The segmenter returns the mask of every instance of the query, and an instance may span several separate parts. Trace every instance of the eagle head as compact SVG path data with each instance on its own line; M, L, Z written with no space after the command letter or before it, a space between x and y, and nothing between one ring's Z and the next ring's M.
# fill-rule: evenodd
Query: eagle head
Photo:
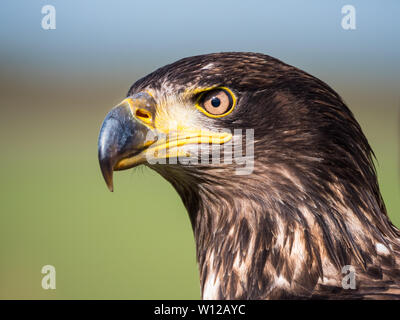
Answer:
M371 281L377 281L388 290L393 290L389 282L398 278L398 272L390 272L397 264L398 230L390 223L380 194L369 144L353 115L337 93L322 81L294 67L266 55L251 53L217 53L186 58L161 68L139 80L131 86L125 99L108 113L101 128L98 144L100 166L108 187L113 191L113 171L145 165L155 170L175 187L188 211L195 237L203 298L217 298L264 299L268 298L352 296L342 286L342 267L349 265L361 275L357 295L364 296L375 294L368 289Z

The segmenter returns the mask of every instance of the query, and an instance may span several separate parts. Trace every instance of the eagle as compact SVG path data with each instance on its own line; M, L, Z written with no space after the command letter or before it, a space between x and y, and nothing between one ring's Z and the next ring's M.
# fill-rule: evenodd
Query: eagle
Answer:
M180 196L190 218L195 240L202 299L395 299L400 297L400 231L390 222L378 185L373 152L355 117L338 94L324 82L305 72L270 56L258 53L223 52L189 57L160 68L137 81L131 86L124 100L107 114L101 128L98 143L98 155L101 171L109 189L113 192L113 172L144 165L154 170L171 183Z

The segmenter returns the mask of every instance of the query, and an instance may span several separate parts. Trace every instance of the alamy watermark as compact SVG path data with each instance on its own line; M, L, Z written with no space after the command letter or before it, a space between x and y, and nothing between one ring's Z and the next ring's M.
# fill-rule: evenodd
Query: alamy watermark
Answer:
M180 134L177 128L169 128L168 134L162 133L157 133L157 141L162 141L147 149L146 154L146 159L149 164L162 164L205 165L222 164L235 166L235 174L240 175L247 175L252 173L254 169L254 129L234 129L233 131L226 129L215 132L201 130L193 134L189 133L185 135ZM147 140L154 140L154 133L150 131Z
M41 25L42 29L47 30L52 30L56 29L56 10L54 6L52 5L46 5L42 7L41 12L44 15L41 21Z
M41 272L44 275L42 279L41 284L42 288L46 290L53 289L53 290L56 289L56 270L54 266L50 265L46 265L42 267Z
M345 265L342 269L342 274L344 274L344 276L342 279L342 288L347 290L348 289L356 289L356 274L355 269L353 266L349 265Z
M341 21L341 25L344 30L355 30L356 28L356 10L354 6L352 5L344 5L341 10L341 13L345 16L343 16Z

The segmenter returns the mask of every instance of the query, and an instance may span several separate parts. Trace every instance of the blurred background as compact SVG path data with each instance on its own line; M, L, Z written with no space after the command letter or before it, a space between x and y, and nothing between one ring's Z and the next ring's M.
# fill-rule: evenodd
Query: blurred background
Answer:
M157 68L186 56L223 51L252 51L268 54L300 68L325 81L339 93L354 112L377 156L377 167L381 189L392 221L400 227L399 123L400 119L400 2L396 1L251 1L93 1L14 1L1 1L0 26L0 290L0 299L104 299L196 299L200 297L194 242L188 216L178 196L169 184L151 170L140 168L115 174L115 193L109 193L101 176L97 160L97 138L101 123L109 109L122 100L133 82ZM46 264L54 265L57 273L56 290L43 290L41 269ZM341 8L348 3L356 8L356 30L343 30ZM44 30L41 26L43 6L49 4L56 8L56 30Z

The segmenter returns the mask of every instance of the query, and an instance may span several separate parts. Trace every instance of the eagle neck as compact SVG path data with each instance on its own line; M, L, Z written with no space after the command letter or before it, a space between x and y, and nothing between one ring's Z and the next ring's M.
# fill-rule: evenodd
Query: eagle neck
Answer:
M276 167L264 166L268 171L256 171L245 179L239 176L228 174L224 177L211 171L175 171L171 168L166 172L160 171L172 184L180 195L188 211L194 234L200 274L201 291L203 299L274 299L312 296L318 286L333 286L341 290L342 268L347 265L355 266L358 274L368 272L368 267L376 268L386 264L392 266L398 265L396 261L387 259L393 254L391 248L400 251L399 245L395 240L399 234L389 222L378 198L369 189L360 189L358 193L348 191L346 183L336 178L322 186L309 183L307 179L301 179L295 171L283 166Z
M211 191L206 187L200 188L197 205L187 205L192 224L195 238L200 273L202 297L206 299L261 299L279 297L287 294L290 283L294 278L302 278L301 273L310 262L312 253L307 246L311 241L309 231L304 229L289 212L284 219L276 200L261 193L254 193L253 189L235 191L226 186L216 191L215 186ZM314 273L313 282L309 282L309 287L314 286L317 280L318 266L314 266L310 272ZM307 289L301 288L296 293L307 294Z
M240 190L231 187L229 183L219 184L196 184L196 189L187 189L183 198L191 220L195 238L202 294L203 299L275 299L295 297L310 297L317 286L328 283L341 289L342 268L347 265L355 266L358 273L365 273L368 264L374 264L388 257L380 256L376 249L377 244L389 249L393 244L390 239L381 238L379 230L367 221L362 222L354 211L358 209L351 204L352 198L335 199L334 197L311 202L308 192L297 185L293 187L293 193L274 193L272 185L257 185L257 190L250 184L243 185ZM364 211L363 216L368 217L369 213ZM341 196L346 196L346 192L340 192Z

